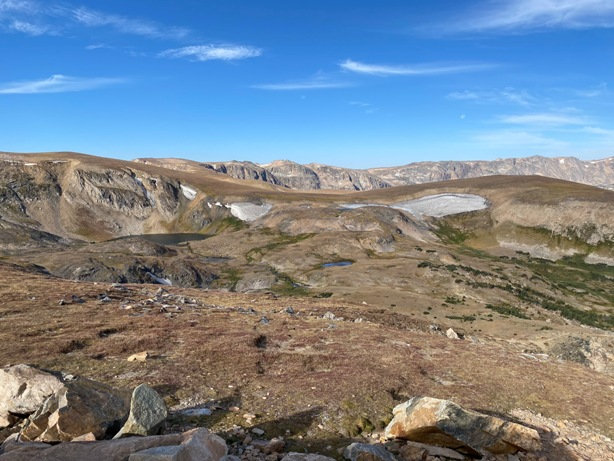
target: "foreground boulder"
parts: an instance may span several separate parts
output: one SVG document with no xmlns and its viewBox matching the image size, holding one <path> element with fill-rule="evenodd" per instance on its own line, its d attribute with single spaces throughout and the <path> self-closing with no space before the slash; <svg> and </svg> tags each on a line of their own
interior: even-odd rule
<svg viewBox="0 0 614 461">
<path fill-rule="evenodd" d="M 154 448 L 131 454 L 128 461 L 159 461 L 163 460 L 174 461 L 218 461 L 227 455 L 227 446 L 224 440 L 215 434 L 210 433 L 207 429 L 202 428 L 191 431 L 185 434 L 182 443 L 177 446 L 170 446 Z"/>
<path fill-rule="evenodd" d="M 108 438 L 117 432 L 125 420 L 128 413 L 128 400 L 126 395 L 104 384 L 82 378 L 76 378 L 70 381 L 65 381 L 60 388 L 47 398 L 39 408 L 29 418 L 21 432 L 21 439 L 25 441 L 34 441 L 49 442 L 68 441 L 85 434 L 92 433 L 96 439 Z"/>
<path fill-rule="evenodd" d="M 343 454 L 345 458 L 351 461 L 396 461 L 396 458 L 389 452 L 386 449 L 383 445 L 377 444 L 372 445 L 361 443 L 354 443 L 346 447 Z"/>
<path fill-rule="evenodd" d="M 154 389 L 145 384 L 141 384 L 135 388 L 132 394 L 128 419 L 124 425 L 114 438 L 120 438 L 129 435 L 154 435 L 159 432 L 160 427 L 167 417 L 167 409 L 163 399 Z"/>
<path fill-rule="evenodd" d="M 63 387 L 62 379 L 57 375 L 23 364 L 0 369 L 0 428 L 8 426 L 16 420 L 15 416 L 25 417 L 36 411 L 48 397 Z"/>
<path fill-rule="evenodd" d="M 537 451 L 541 447 L 539 435 L 534 429 L 494 417 L 467 410 L 450 401 L 426 397 L 416 397 L 395 407 L 393 411 L 394 417 L 386 429 L 385 434 L 387 438 L 397 438 L 455 449 L 459 452 L 474 456 L 487 452 L 493 454 L 513 454 L 519 451 Z"/>
<path fill-rule="evenodd" d="M 3 444 L 0 450 L 0 461 L 23 461 L 35 459 L 41 461 L 153 461 L 162 459 L 166 460 L 195 461 L 220 461 L 227 453 L 227 446 L 223 439 L 203 428 L 188 431 L 182 434 L 176 434 L 142 437 L 129 437 L 120 439 L 89 442 L 65 442 L 53 446 L 45 443 L 33 442 L 22 443 L 13 441 Z"/>
</svg>

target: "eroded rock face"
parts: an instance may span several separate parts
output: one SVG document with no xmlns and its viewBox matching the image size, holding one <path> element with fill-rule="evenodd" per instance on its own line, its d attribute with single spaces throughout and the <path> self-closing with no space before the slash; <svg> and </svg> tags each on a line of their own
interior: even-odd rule
<svg viewBox="0 0 614 461">
<path fill-rule="evenodd" d="M 167 416 L 167 411 L 166 406 L 161 396 L 153 389 L 145 384 L 141 384 L 133 390 L 130 406 L 130 413 L 125 424 L 114 438 L 119 438 L 131 435 L 139 435 L 143 436 L 156 434 Z"/>
<path fill-rule="evenodd" d="M 25 441 L 39 441 L 46 442 L 69 441 L 77 437 L 91 432 L 98 440 L 107 437 L 118 431 L 128 412 L 128 401 L 126 396 L 104 384 L 82 378 L 78 378 L 73 381 L 64 382 L 62 386 L 49 396 L 40 407 L 29 418 L 24 428 L 21 432 L 21 439 Z"/>
<path fill-rule="evenodd" d="M 0 370 L 0 426 L 8 426 L 12 419 L 9 415 L 28 415 L 36 411 L 48 397 L 63 387 L 63 382 L 59 376 L 36 368 L 25 364 L 14 365 Z"/>
<path fill-rule="evenodd" d="M 393 409 L 394 418 L 386 428 L 385 435 L 389 438 L 399 438 L 427 444 L 451 448 L 470 455 L 478 455 L 486 452 L 494 454 L 513 454 L 519 451 L 536 451 L 541 447 L 539 434 L 533 429 L 494 417 L 467 410 L 450 401 L 424 397 L 415 397 Z"/>
</svg>

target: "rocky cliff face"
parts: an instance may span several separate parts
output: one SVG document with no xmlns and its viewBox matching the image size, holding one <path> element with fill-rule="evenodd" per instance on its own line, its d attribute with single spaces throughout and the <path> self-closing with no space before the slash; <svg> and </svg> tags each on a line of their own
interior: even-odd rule
<svg viewBox="0 0 614 461">
<path fill-rule="evenodd" d="M 588 161 L 583 161 L 573 157 L 548 158 L 539 156 L 524 158 L 499 159 L 492 161 L 456 161 L 434 162 L 420 162 L 398 167 L 369 169 L 367 171 L 392 185 L 403 185 L 495 175 L 538 175 L 593 185 L 600 187 L 614 189 L 614 157 L 600 160 Z"/>
<path fill-rule="evenodd" d="M 228 175 L 233 178 L 257 180 L 298 190 L 316 190 L 320 189 L 343 190 L 370 190 L 398 186 L 495 175 L 537 175 L 587 184 L 614 190 L 614 157 L 600 160 L 584 161 L 571 157 L 550 158 L 534 156 L 526 158 L 501 159 L 492 161 L 459 161 L 419 162 L 397 167 L 375 168 L 365 170 L 351 169 L 318 164 L 303 165 L 285 160 L 275 161 L 269 164 L 259 165 L 249 162 L 229 162 L 201 163 L 172 159 L 137 159 L 137 161 L 178 169 L 189 167 L 196 172 L 197 166 Z"/>
<path fill-rule="evenodd" d="M 153 174 L 126 166 L 108 166 L 94 161 L 34 159 L 30 162 L 15 157 L 9 159 L 5 156 L 0 162 L 0 226 L 6 241 L 17 247 L 27 246 L 28 236 L 37 241 L 45 241 L 53 245 L 62 243 L 60 237 L 68 239 L 102 240 L 126 235 L 162 232 L 198 231 L 211 222 L 211 215 L 218 211 L 206 206 L 206 198 L 203 194 L 192 197 L 178 179 L 158 174 Z"/>
</svg>

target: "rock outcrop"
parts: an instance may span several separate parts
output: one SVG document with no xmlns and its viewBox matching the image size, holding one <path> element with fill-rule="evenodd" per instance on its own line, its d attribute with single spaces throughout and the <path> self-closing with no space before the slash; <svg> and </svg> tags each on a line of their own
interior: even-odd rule
<svg viewBox="0 0 614 461">
<path fill-rule="evenodd" d="M 416 397 L 395 407 L 393 411 L 394 417 L 385 430 L 386 437 L 391 439 L 398 438 L 433 445 L 447 447 L 474 456 L 486 453 L 497 454 L 513 454 L 519 451 L 537 451 L 541 447 L 539 434 L 534 429 L 473 411 L 467 410 L 450 401 L 424 397 Z"/>
</svg>

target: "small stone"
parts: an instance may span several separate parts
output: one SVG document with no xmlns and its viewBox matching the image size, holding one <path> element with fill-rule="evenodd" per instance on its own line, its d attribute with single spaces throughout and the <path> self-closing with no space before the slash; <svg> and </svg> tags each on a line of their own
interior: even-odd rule
<svg viewBox="0 0 614 461">
<path fill-rule="evenodd" d="M 91 432 L 84 434 L 76 437 L 72 439 L 72 442 L 91 442 L 96 441 L 96 439 L 95 435 Z"/>
<path fill-rule="evenodd" d="M 326 320 L 335 320 L 336 318 L 336 316 L 331 312 L 329 311 L 325 313 L 322 318 Z"/>
<path fill-rule="evenodd" d="M 459 335 L 451 328 L 450 327 L 447 331 L 446 329 L 446 336 L 451 339 L 460 339 Z"/>
<path fill-rule="evenodd" d="M 287 307 L 286 307 L 285 311 L 287 314 L 294 315 L 295 313 L 295 309 L 294 311 L 293 307 L 289 306 Z"/>
<path fill-rule="evenodd" d="M 265 325 L 270 323 L 270 320 L 265 316 L 263 316 L 260 320 L 260 324 L 261 324 Z"/>
<path fill-rule="evenodd" d="M 251 431 L 254 434 L 258 436 L 261 436 L 265 434 L 265 431 L 261 429 L 256 427 L 257 428 L 252 428 Z"/>
<path fill-rule="evenodd" d="M 130 356 L 126 359 L 130 362 L 138 361 L 141 362 L 145 362 L 150 356 L 148 352 L 146 351 L 142 351 L 144 352 L 137 353 Z"/>
</svg>

